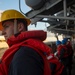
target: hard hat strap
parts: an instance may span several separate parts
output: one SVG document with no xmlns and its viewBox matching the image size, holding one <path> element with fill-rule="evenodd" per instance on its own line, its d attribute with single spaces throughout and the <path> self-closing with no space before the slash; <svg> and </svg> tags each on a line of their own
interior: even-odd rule
<svg viewBox="0 0 75 75">
<path fill-rule="evenodd" d="M 14 34 L 18 33 L 18 28 L 17 21 L 18 20 L 14 19 Z"/>
</svg>

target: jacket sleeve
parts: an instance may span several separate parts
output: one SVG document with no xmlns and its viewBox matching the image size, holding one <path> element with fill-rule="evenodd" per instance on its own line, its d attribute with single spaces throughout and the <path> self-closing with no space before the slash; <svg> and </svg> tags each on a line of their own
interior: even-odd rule
<svg viewBox="0 0 75 75">
<path fill-rule="evenodd" d="M 43 75 L 44 69 L 44 65 L 43 60 L 39 54 L 34 50 L 32 48 L 26 47 L 21 47 L 15 54 L 10 65 L 9 71 L 9 75 Z"/>
</svg>

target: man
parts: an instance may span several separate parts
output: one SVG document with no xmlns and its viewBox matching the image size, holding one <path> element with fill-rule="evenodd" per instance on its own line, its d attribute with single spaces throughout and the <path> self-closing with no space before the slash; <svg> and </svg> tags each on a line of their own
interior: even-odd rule
<svg viewBox="0 0 75 75">
<path fill-rule="evenodd" d="M 28 18 L 23 15 L 18 11 L 11 9 L 13 10 L 7 10 L 2 13 L 1 17 L 1 21 L 2 25 L 0 25 L 0 30 L 2 30 L 2 34 L 3 34 L 5 38 L 7 43 L 8 43 L 9 47 L 8 51 L 7 49 L 6 51 L 1 59 L 0 68 L 0 75 L 51 75 L 49 64 L 44 53 L 46 53 L 48 55 L 50 50 L 51 49 L 42 42 L 43 41 L 46 39 L 46 32 L 42 31 L 43 30 L 27 31 L 27 27 L 31 22 Z"/>
<path fill-rule="evenodd" d="M 64 40 L 60 41 L 59 40 L 56 42 L 57 48 L 57 55 L 59 59 L 64 65 L 66 68 L 68 61 L 68 50 L 66 46 L 65 45 L 65 41 Z"/>
<path fill-rule="evenodd" d="M 63 39 L 62 42 L 58 41 L 56 42 L 57 48 L 57 52 L 58 50 L 57 55 L 58 57 L 61 62 L 66 66 L 67 64 L 66 60 L 67 60 L 68 55 L 68 51 L 66 46 L 65 45 L 65 41 Z"/>
<path fill-rule="evenodd" d="M 69 62 L 67 66 L 68 71 L 69 75 L 71 75 L 72 67 L 72 65 L 73 61 L 72 63 L 73 59 L 73 50 L 70 40 L 67 38 L 62 39 L 65 41 L 65 46 L 67 47 L 68 51 L 68 62 Z"/>
</svg>

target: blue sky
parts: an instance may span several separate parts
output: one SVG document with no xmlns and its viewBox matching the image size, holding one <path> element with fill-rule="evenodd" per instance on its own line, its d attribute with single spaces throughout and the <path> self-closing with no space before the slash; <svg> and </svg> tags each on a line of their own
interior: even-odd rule
<svg viewBox="0 0 75 75">
<path fill-rule="evenodd" d="M 15 9 L 17 10 L 20 11 L 19 8 L 19 0 L 0 0 L 0 10 Z M 36 28 L 35 25 L 30 25 L 29 27 L 30 31 L 32 29 L 40 29 L 45 30 L 46 29 L 45 24 L 46 23 L 40 23 L 42 22 L 39 23 L 38 21 Z M 25 4 L 25 0 L 21 0 L 21 10 L 25 13 L 29 11 L 31 9 Z"/>
</svg>

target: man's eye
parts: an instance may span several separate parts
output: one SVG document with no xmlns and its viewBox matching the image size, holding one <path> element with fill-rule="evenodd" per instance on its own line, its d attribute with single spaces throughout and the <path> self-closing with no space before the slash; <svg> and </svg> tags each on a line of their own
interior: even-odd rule
<svg viewBox="0 0 75 75">
<path fill-rule="evenodd" d="M 4 28 L 8 28 L 10 26 L 4 26 Z"/>
</svg>

